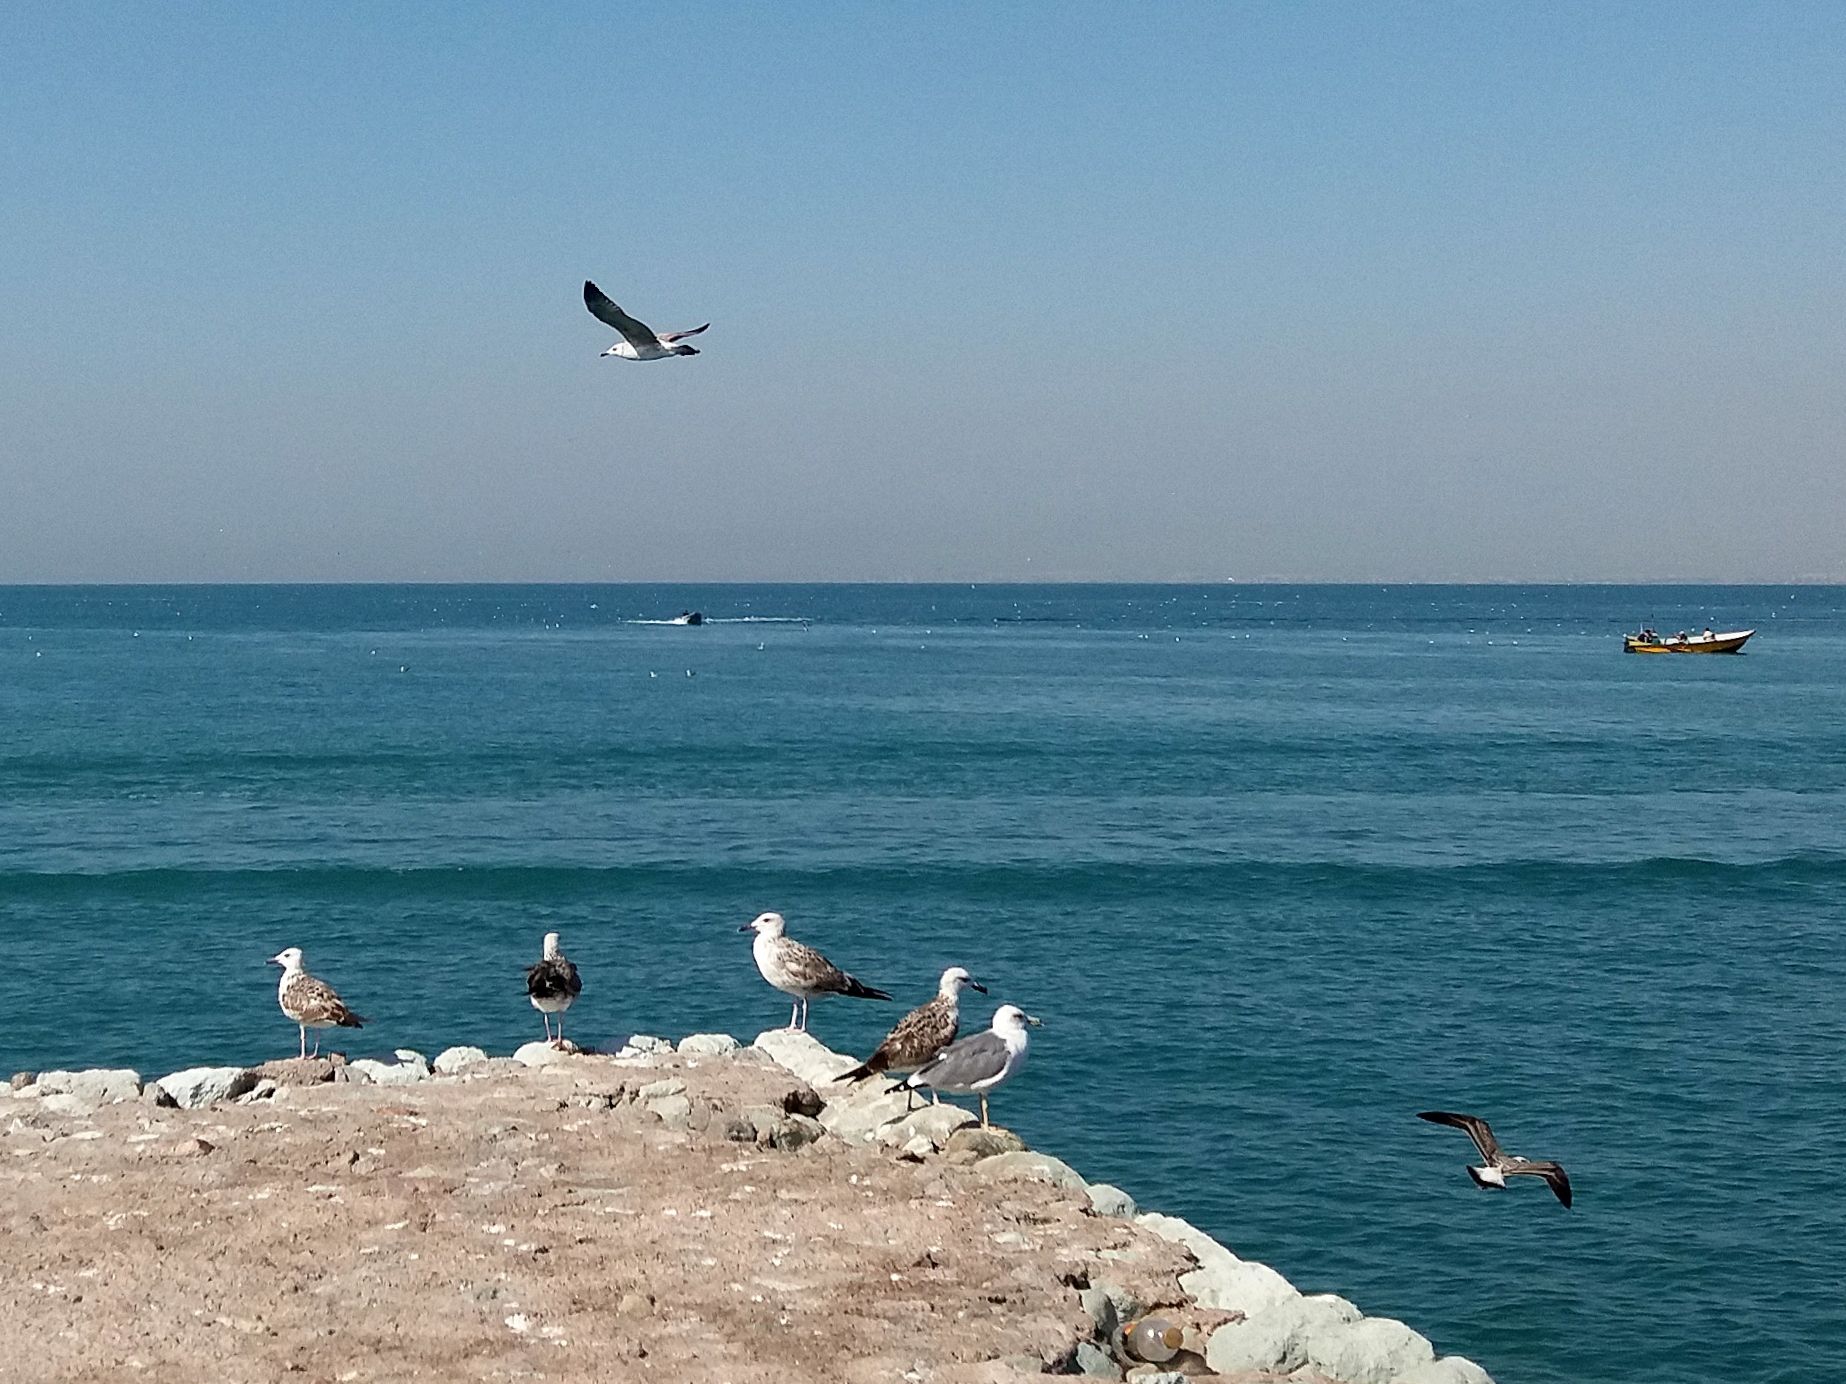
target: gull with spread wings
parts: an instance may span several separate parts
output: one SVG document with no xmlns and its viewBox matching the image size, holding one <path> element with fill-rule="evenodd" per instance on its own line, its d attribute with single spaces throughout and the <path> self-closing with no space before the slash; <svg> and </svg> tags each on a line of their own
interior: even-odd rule
<svg viewBox="0 0 1846 1384">
<path fill-rule="evenodd" d="M 1509 1175 L 1533 1175 L 1543 1179 L 1566 1209 L 1572 1205 L 1572 1189 L 1564 1167 L 1554 1161 L 1529 1159 L 1504 1152 L 1486 1121 L 1473 1115 L 1439 1111 L 1425 1111 L 1417 1116 L 1423 1120 L 1460 1129 L 1469 1135 L 1482 1157 L 1484 1166 L 1469 1166 L 1467 1170 L 1475 1183 L 1482 1188 L 1506 1189 Z"/>
<path fill-rule="evenodd" d="M 603 356 L 614 356 L 628 360 L 647 361 L 700 354 L 696 348 L 684 343 L 684 339 L 706 331 L 710 323 L 685 331 L 659 333 L 626 313 L 592 282 L 585 280 L 584 298 L 587 309 L 598 319 L 620 333 L 623 339 L 603 352 Z"/>
</svg>

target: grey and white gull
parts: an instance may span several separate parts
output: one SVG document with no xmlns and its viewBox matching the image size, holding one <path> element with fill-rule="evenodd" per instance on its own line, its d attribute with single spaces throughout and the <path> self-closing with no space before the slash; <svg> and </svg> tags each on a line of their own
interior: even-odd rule
<svg viewBox="0 0 1846 1384">
<path fill-rule="evenodd" d="M 806 1031 L 809 1001 L 813 998 L 834 994 L 857 998 L 891 1000 L 891 994 L 865 985 L 812 948 L 785 936 L 786 922 L 779 913 L 765 912 L 738 930 L 756 933 L 752 946 L 754 960 L 764 979 L 773 987 L 793 998 L 789 1030 Z"/>
<path fill-rule="evenodd" d="M 990 1029 L 956 1041 L 909 1076 L 902 1085 L 911 1089 L 925 1088 L 944 1094 L 975 1094 L 979 1097 L 982 1127 L 989 1126 L 988 1094 L 1013 1077 L 1024 1062 L 1029 1044 L 1028 1028 L 1040 1026 L 1041 1021 L 1009 1003 L 995 1012 Z"/>
<path fill-rule="evenodd" d="M 959 1023 L 959 995 L 964 986 L 986 994 L 986 987 L 975 981 L 967 970 L 956 965 L 943 971 L 936 996 L 909 1012 L 897 1023 L 864 1064 L 843 1074 L 841 1081 L 859 1082 L 879 1073 L 905 1074 L 931 1060 L 956 1039 Z M 932 1090 L 932 1101 L 938 1099 Z"/>
<path fill-rule="evenodd" d="M 283 967 L 278 989 L 278 1003 L 285 1016 L 297 1023 L 300 1030 L 300 1057 L 309 1057 L 306 1034 L 309 1027 L 317 1030 L 313 1055 L 318 1056 L 321 1029 L 335 1027 L 361 1028 L 366 1021 L 350 1009 L 330 985 L 306 972 L 302 950 L 292 946 L 271 957 L 269 963 Z"/>
<path fill-rule="evenodd" d="M 1572 1205 L 1572 1189 L 1566 1172 L 1559 1163 L 1549 1160 L 1532 1160 L 1505 1152 L 1485 1120 L 1473 1115 L 1441 1111 L 1427 1111 L 1418 1113 L 1419 1119 L 1463 1130 L 1468 1134 L 1483 1159 L 1483 1166 L 1469 1166 L 1467 1170 L 1472 1180 L 1482 1188 L 1507 1189 L 1507 1176 L 1528 1175 L 1542 1178 L 1567 1210 Z"/>
<path fill-rule="evenodd" d="M 563 1014 L 581 993 L 582 986 L 577 967 L 561 952 L 559 933 L 551 932 L 544 936 L 541 960 L 529 967 L 526 973 L 527 992 L 532 1005 L 541 1012 L 545 1025 L 547 1043 L 561 1047 L 563 1043 Z M 553 1013 L 558 1016 L 556 1037 L 552 1034 L 551 1019 Z"/>
<path fill-rule="evenodd" d="M 647 361 L 700 354 L 696 347 L 684 344 L 684 339 L 705 332 L 711 324 L 683 331 L 659 333 L 626 313 L 591 281 L 585 280 L 584 295 L 586 307 L 598 319 L 618 332 L 624 338 L 601 354 L 636 361 Z"/>
</svg>

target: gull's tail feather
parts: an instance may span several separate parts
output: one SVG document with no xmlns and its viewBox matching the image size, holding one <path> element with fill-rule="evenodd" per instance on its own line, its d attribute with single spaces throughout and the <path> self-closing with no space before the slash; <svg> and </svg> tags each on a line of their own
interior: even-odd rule
<svg viewBox="0 0 1846 1384">
<path fill-rule="evenodd" d="M 367 1021 L 360 1016 L 347 1009 L 338 1020 L 338 1025 L 342 1027 L 355 1028 L 362 1028 Z"/>
<path fill-rule="evenodd" d="M 837 1080 L 847 1082 L 860 1082 L 878 1074 L 878 1070 L 866 1063 L 842 1074 Z"/>
<path fill-rule="evenodd" d="M 839 992 L 848 997 L 891 1001 L 892 995 L 882 990 L 867 986 L 848 974 L 845 978 L 845 987 Z"/>
</svg>

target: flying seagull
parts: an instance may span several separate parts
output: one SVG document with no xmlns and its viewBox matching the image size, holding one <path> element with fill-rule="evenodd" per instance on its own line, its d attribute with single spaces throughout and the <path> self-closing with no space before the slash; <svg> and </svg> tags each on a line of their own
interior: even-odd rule
<svg viewBox="0 0 1846 1384">
<path fill-rule="evenodd" d="M 958 999 L 963 985 L 985 994 L 986 987 L 975 981 L 964 967 L 949 967 L 942 974 L 937 995 L 902 1018 L 864 1064 L 844 1074 L 842 1080 L 857 1082 L 878 1073 L 904 1073 L 913 1071 L 936 1056 L 956 1038 L 959 1021 Z"/>
<path fill-rule="evenodd" d="M 311 1027 L 317 1030 L 313 1056 L 318 1056 L 320 1037 L 318 1030 L 333 1027 L 360 1028 L 366 1022 L 351 1010 L 329 985 L 307 973 L 303 966 L 303 953 L 299 948 L 289 947 L 270 959 L 270 963 L 284 968 L 278 989 L 279 1005 L 286 1017 L 297 1023 L 300 1030 L 300 1057 L 309 1057 L 305 1032 Z"/>
<path fill-rule="evenodd" d="M 789 1030 L 806 1031 L 809 1000 L 820 995 L 837 994 L 858 998 L 891 1000 L 890 993 L 868 987 L 827 960 L 818 951 L 785 936 L 785 921 L 779 913 L 765 912 L 738 931 L 756 933 L 752 952 L 760 973 L 770 985 L 795 999 Z"/>
<path fill-rule="evenodd" d="M 1418 1117 L 1423 1120 L 1460 1129 L 1469 1135 L 1484 1161 L 1484 1167 L 1469 1166 L 1467 1170 L 1476 1185 L 1485 1188 L 1506 1189 L 1508 1175 L 1531 1175 L 1543 1178 L 1566 1209 L 1572 1205 L 1572 1190 L 1565 1169 L 1553 1160 L 1533 1160 L 1505 1153 L 1485 1120 L 1472 1115 L 1438 1111 L 1419 1112 Z"/>
<path fill-rule="evenodd" d="M 922 1087 L 948 1094 L 978 1094 L 983 1128 L 989 1126 L 988 1093 L 1007 1081 L 1022 1066 L 1028 1046 L 1028 1026 L 1037 1027 L 1042 1022 L 1010 1004 L 1002 1006 L 993 1017 L 991 1028 L 953 1043 L 907 1078 L 902 1085 L 911 1089 Z"/>
<path fill-rule="evenodd" d="M 601 354 L 640 362 L 700 354 L 696 348 L 683 343 L 685 338 L 704 332 L 711 324 L 707 323 L 691 330 L 658 334 L 645 324 L 627 314 L 591 281 L 585 280 L 584 299 L 587 308 L 595 317 L 620 333 L 623 339 Z"/>
<path fill-rule="evenodd" d="M 562 1016 L 581 992 L 582 986 L 577 967 L 561 953 L 558 934 L 554 932 L 544 936 L 542 959 L 530 967 L 526 973 L 527 989 L 531 1004 L 540 1011 L 545 1023 L 546 1041 L 560 1047 L 563 1043 Z M 559 1015 L 556 1038 L 552 1034 L 550 1017 L 553 1013 Z"/>
</svg>

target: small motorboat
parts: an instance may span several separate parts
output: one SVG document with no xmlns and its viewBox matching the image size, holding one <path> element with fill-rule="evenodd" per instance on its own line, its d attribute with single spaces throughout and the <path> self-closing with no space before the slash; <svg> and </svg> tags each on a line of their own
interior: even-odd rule
<svg viewBox="0 0 1846 1384">
<path fill-rule="evenodd" d="M 1644 629 L 1638 633 L 1624 636 L 1624 651 L 1631 653 L 1658 654 L 1684 653 L 1733 654 L 1741 651 L 1746 641 L 1755 633 L 1754 629 L 1728 632 L 1715 632 L 1709 629 L 1697 634 L 1682 632 L 1664 636 L 1650 629 Z"/>
<path fill-rule="evenodd" d="M 700 626 L 705 622 L 705 618 L 700 611 L 683 611 L 672 619 L 669 623 L 682 626 Z"/>
</svg>

